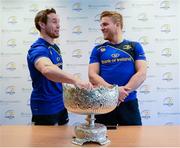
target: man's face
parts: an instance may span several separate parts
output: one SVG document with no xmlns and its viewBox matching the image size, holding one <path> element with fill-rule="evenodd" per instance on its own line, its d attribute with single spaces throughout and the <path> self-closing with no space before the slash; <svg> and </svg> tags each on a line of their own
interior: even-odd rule
<svg viewBox="0 0 180 148">
<path fill-rule="evenodd" d="M 105 40 L 109 40 L 109 41 L 113 40 L 115 34 L 116 36 L 117 33 L 117 29 L 119 26 L 118 27 L 116 22 L 115 24 L 112 19 L 109 17 L 103 17 L 100 22 L 101 30 L 103 34 Z"/>
<path fill-rule="evenodd" d="M 59 23 L 60 21 L 58 15 L 54 13 L 49 13 L 51 14 L 48 14 L 47 24 L 45 26 L 45 32 L 49 37 L 54 38 L 58 38 L 59 36 L 60 27 Z"/>
</svg>

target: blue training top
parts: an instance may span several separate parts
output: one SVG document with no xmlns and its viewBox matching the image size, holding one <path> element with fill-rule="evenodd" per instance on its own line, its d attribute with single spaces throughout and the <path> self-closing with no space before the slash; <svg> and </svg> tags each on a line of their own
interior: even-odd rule
<svg viewBox="0 0 180 148">
<path fill-rule="evenodd" d="M 117 44 L 113 44 L 109 42 L 106 42 L 102 44 L 95 47 L 92 52 L 90 58 L 90 64 L 95 63 L 99 63 L 100 65 L 99 75 L 107 82 L 111 84 L 115 84 L 119 86 L 123 86 L 127 84 L 130 79 L 136 72 L 135 65 L 135 61 L 138 60 L 146 60 L 145 54 L 141 45 L 137 42 L 132 42 L 127 40 L 123 40 L 121 43 Z M 132 91 L 125 100 L 126 101 L 133 100 L 137 98 L 136 93 L 136 91 Z"/>
<path fill-rule="evenodd" d="M 62 84 L 54 82 L 48 79 L 39 72 L 35 67 L 35 62 L 41 57 L 45 57 L 49 58 L 52 62 L 52 63 L 56 65 L 61 69 L 62 69 L 62 65 L 63 63 L 61 55 L 56 51 L 60 51 L 57 45 L 56 44 L 52 45 L 48 43 L 48 42 L 41 38 L 39 38 L 31 47 L 28 52 L 27 59 L 29 69 L 31 78 L 32 80 L 32 84 L 33 90 L 31 96 L 31 110 L 33 115 L 46 115 L 55 114 L 64 109 Z"/>
</svg>

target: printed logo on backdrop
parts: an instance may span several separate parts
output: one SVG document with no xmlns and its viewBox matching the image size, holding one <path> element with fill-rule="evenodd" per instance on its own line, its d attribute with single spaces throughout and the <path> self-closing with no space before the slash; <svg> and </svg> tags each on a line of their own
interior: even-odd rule
<svg viewBox="0 0 180 148">
<path fill-rule="evenodd" d="M 72 33 L 77 34 L 81 34 L 82 32 L 81 26 L 78 25 L 78 26 L 73 27 L 72 32 Z"/>
<path fill-rule="evenodd" d="M 170 8 L 170 1 L 168 0 L 162 0 L 160 3 L 160 8 L 166 10 Z"/>
<path fill-rule="evenodd" d="M 31 117 L 31 113 L 25 112 L 21 112 L 20 116 L 24 118 L 26 118 L 29 117 L 27 118 Z"/>
<path fill-rule="evenodd" d="M 15 91 L 16 87 L 13 85 L 9 86 L 8 85 L 5 89 L 5 93 L 9 95 L 13 95 L 17 92 Z"/>
<path fill-rule="evenodd" d="M 73 57 L 79 58 L 82 57 L 82 49 L 75 49 L 74 51 L 73 49 L 72 56 Z"/>
<path fill-rule="evenodd" d="M 167 33 L 171 32 L 171 28 L 170 24 L 164 24 L 160 27 L 160 31 L 166 33 Z"/>
<path fill-rule="evenodd" d="M 141 118 L 146 120 L 151 118 L 150 110 L 145 110 L 141 111 Z"/>
<path fill-rule="evenodd" d="M 82 77 L 81 73 L 74 73 L 73 75 L 77 78 L 81 79 Z"/>
<path fill-rule="evenodd" d="M 93 3 L 95 4 L 89 4 L 88 7 L 90 9 L 98 9 L 96 10 L 104 8 L 105 9 L 106 7 L 106 9 L 111 6 L 108 4 L 102 4 L 104 3 L 99 4 Z"/>
<path fill-rule="evenodd" d="M 100 14 L 98 14 L 94 16 L 94 21 L 96 22 L 100 22 Z"/>
<path fill-rule="evenodd" d="M 27 81 L 32 81 L 31 76 L 30 78 L 30 74 L 27 78 Z"/>
<path fill-rule="evenodd" d="M 10 47 L 15 48 L 13 47 L 17 46 L 16 39 L 9 39 L 7 42 L 7 46 Z"/>
<path fill-rule="evenodd" d="M 37 12 L 39 10 L 39 6 L 36 4 L 31 4 L 29 10 L 31 12 Z"/>
<path fill-rule="evenodd" d="M 167 97 L 163 99 L 163 105 L 166 106 L 170 107 L 174 105 L 174 99 L 171 97 Z"/>
<path fill-rule="evenodd" d="M 6 68 L 7 70 L 12 71 L 16 70 L 16 66 L 15 62 L 10 62 L 6 64 Z"/>
<path fill-rule="evenodd" d="M 150 92 L 150 86 L 149 85 L 145 85 L 145 84 L 141 86 L 139 92 L 143 94 L 149 94 Z"/>
<path fill-rule="evenodd" d="M 17 22 L 17 17 L 15 16 L 10 16 L 8 19 L 8 23 L 11 24 L 16 24 Z"/>
<path fill-rule="evenodd" d="M 127 3 L 123 1 L 118 1 L 120 2 L 115 3 L 115 10 L 120 10 L 121 11 L 126 9 L 127 7 Z"/>
<path fill-rule="evenodd" d="M 94 27 L 89 27 L 88 30 L 90 32 L 96 32 L 96 33 L 101 31 L 101 29 L 97 27 L 98 28 Z"/>
<path fill-rule="evenodd" d="M 104 42 L 104 38 L 101 36 L 100 36 L 96 38 L 94 44 L 97 45 L 105 43 Z"/>
<path fill-rule="evenodd" d="M 5 113 L 4 117 L 10 119 L 10 120 L 14 118 L 15 118 L 15 111 L 13 110 L 7 110 Z"/>
<path fill-rule="evenodd" d="M 145 13 L 141 13 L 137 16 L 137 20 L 142 21 L 147 21 L 148 19 L 147 14 Z"/>
<path fill-rule="evenodd" d="M 29 106 L 30 106 L 30 97 L 27 101 L 26 105 Z"/>
<path fill-rule="evenodd" d="M 23 41 L 23 45 L 25 45 L 30 46 L 34 41 L 35 40 L 25 39 Z"/>
<path fill-rule="evenodd" d="M 31 93 L 32 89 L 31 87 L 28 88 L 27 86 L 26 88 L 24 87 L 21 89 L 22 93 Z"/>
<path fill-rule="evenodd" d="M 164 80 L 168 82 L 173 80 L 173 77 L 171 72 L 165 72 L 162 76 L 162 80 Z"/>
<path fill-rule="evenodd" d="M 31 27 L 29 30 L 29 34 L 32 35 L 38 35 L 38 31 L 35 27 Z"/>
<path fill-rule="evenodd" d="M 81 5 L 81 3 L 79 2 L 75 3 L 72 5 L 72 10 L 79 12 L 82 10 Z"/>
<path fill-rule="evenodd" d="M 172 55 L 172 49 L 170 48 L 164 48 L 163 50 L 162 48 L 161 55 L 167 57 L 171 57 Z"/>
<path fill-rule="evenodd" d="M 149 44 L 148 37 L 147 36 L 143 36 L 138 39 L 138 41 L 143 45 L 145 45 Z"/>
</svg>

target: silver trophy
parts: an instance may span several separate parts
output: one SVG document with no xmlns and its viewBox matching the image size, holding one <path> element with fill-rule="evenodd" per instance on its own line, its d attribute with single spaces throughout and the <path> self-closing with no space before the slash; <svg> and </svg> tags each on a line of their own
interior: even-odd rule
<svg viewBox="0 0 180 148">
<path fill-rule="evenodd" d="M 82 145 L 87 142 L 96 142 L 102 145 L 106 144 L 110 142 L 106 135 L 107 131 L 107 128 L 103 124 L 95 123 L 95 119 L 94 115 L 97 114 L 102 114 L 107 113 L 113 110 L 114 110 L 118 103 L 119 92 L 118 87 L 119 86 L 114 86 L 111 88 L 100 87 L 94 88 L 90 90 L 80 89 L 71 85 L 65 85 L 63 86 L 64 90 L 64 104 L 68 111 L 79 114 L 83 115 L 87 115 L 86 119 L 87 123 L 85 123 L 75 126 L 75 136 L 72 140 L 72 143 L 79 145 Z"/>
</svg>

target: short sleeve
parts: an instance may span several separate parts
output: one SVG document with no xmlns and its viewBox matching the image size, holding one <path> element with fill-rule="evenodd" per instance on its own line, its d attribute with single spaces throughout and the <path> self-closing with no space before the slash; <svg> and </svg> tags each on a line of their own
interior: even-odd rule
<svg viewBox="0 0 180 148">
<path fill-rule="evenodd" d="M 28 53 L 28 58 L 30 62 L 34 64 L 40 57 L 49 57 L 49 54 L 47 48 L 43 47 L 39 46 L 41 47 L 31 48 Z"/>
<path fill-rule="evenodd" d="M 89 64 L 96 63 L 100 63 L 100 53 L 97 47 L 95 47 L 92 51 L 90 57 L 90 59 Z"/>
<path fill-rule="evenodd" d="M 134 49 L 135 51 L 135 60 L 146 60 L 145 52 L 144 52 L 143 48 L 140 43 L 136 42 Z"/>
</svg>

